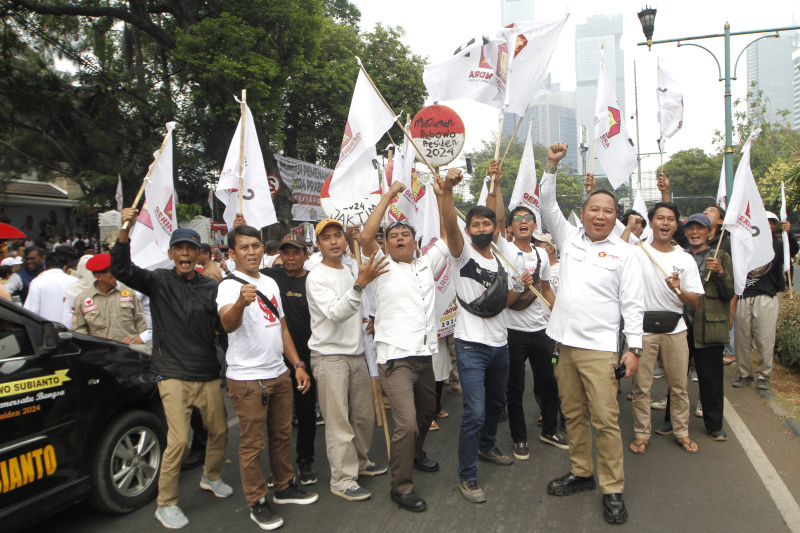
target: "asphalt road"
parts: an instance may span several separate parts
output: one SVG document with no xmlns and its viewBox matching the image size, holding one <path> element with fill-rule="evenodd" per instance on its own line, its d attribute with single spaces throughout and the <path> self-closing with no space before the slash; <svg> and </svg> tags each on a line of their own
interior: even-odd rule
<svg viewBox="0 0 800 533">
<path fill-rule="evenodd" d="M 727 368 L 725 393 L 731 407 L 726 414 L 727 443 L 710 441 L 699 418 L 691 415 L 690 432 L 701 448 L 697 455 L 685 454 L 675 443 L 674 437 L 654 435 L 644 456 L 624 452 L 626 483 L 624 495 L 630 517 L 627 524 L 616 527 L 603 522 L 600 490 L 563 497 L 548 496 L 545 489 L 549 479 L 569 472 L 568 452 L 538 441 L 538 410 L 532 397 L 529 371 L 526 399 L 531 459 L 505 468 L 479 462 L 479 483 L 487 491 L 488 502 L 477 506 L 464 501 L 457 488 L 457 445 L 462 397 L 444 392 L 443 405 L 451 417 L 439 420 L 441 431 L 429 433 L 426 449 L 430 457 L 440 461 L 441 471 L 430 474 L 416 472 L 417 492 L 429 503 L 427 512 L 416 514 L 401 510 L 389 498 L 389 476 L 361 479 L 360 483 L 374 494 L 366 502 L 348 502 L 331 494 L 328 487 L 330 473 L 325 454 L 323 426 L 318 429 L 315 466 L 320 482 L 307 488 L 319 493 L 320 501 L 308 506 L 289 505 L 273 506 L 284 519 L 283 532 L 421 532 L 434 531 L 489 532 L 622 530 L 635 531 L 800 531 L 800 440 L 753 389 L 733 389 L 734 369 Z M 235 489 L 232 498 L 218 499 L 198 486 L 202 469 L 182 473 L 180 505 L 191 522 L 185 531 L 257 531 L 242 495 L 238 465 L 239 425 L 232 423 L 222 477 Z M 29 532 L 54 531 L 69 533 L 165 531 L 153 516 L 155 501 L 133 513 L 119 517 L 100 513 L 83 503 L 30 527 Z M 622 381 L 620 422 L 625 446 L 633 437 L 631 402 L 624 401 L 631 382 Z M 382 428 L 375 428 L 371 457 L 375 462 L 387 462 Z M 511 456 L 511 441 L 506 423 L 500 423 L 497 446 Z M 667 390 L 663 378 L 654 384 L 654 398 L 662 398 Z M 693 412 L 698 396 L 697 383 L 689 384 Z M 654 424 L 661 423 L 664 411 L 652 411 Z M 788 526 L 780 510 L 788 511 Z M 269 468 L 265 451 L 264 468 Z"/>
</svg>

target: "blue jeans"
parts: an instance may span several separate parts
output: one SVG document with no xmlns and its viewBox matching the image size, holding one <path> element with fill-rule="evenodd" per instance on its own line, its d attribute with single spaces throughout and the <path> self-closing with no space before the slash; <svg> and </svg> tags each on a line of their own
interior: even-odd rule
<svg viewBox="0 0 800 533">
<path fill-rule="evenodd" d="M 455 338 L 456 359 L 463 395 L 463 413 L 459 436 L 458 453 L 459 461 L 458 472 L 460 481 L 477 481 L 477 450 L 489 451 L 495 448 L 496 436 L 501 409 L 505 406 L 509 367 L 509 357 L 508 346 L 493 347 L 478 343 L 464 341 Z"/>
</svg>

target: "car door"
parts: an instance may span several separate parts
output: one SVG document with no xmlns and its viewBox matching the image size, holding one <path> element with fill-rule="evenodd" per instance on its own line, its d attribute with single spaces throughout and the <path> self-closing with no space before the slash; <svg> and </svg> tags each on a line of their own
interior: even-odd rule
<svg viewBox="0 0 800 533">
<path fill-rule="evenodd" d="M 81 456 L 78 437 L 78 381 L 70 364 L 70 355 L 57 347 L 58 334 L 54 325 L 14 305 L 0 299 L 0 516 L 25 500 L 61 488 L 77 477 Z M 50 339 L 50 350 L 44 347 L 45 339 Z"/>
</svg>

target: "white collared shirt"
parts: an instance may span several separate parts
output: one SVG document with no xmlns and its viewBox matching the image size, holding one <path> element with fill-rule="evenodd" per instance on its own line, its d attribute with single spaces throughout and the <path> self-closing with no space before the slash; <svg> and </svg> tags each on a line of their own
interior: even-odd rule
<svg viewBox="0 0 800 533">
<path fill-rule="evenodd" d="M 559 293 L 546 331 L 551 338 L 568 346 L 591 350 L 616 351 L 620 319 L 624 318 L 624 332 L 630 348 L 642 348 L 643 300 L 642 274 L 632 247 L 613 235 L 594 243 L 584 233 L 583 228 L 576 228 L 567 222 L 558 206 L 555 195 L 556 186 L 554 174 L 545 174 L 540 185 L 540 198 L 543 218 L 561 251 Z"/>
<path fill-rule="evenodd" d="M 72 328 L 71 320 L 67 322 L 66 316 L 71 317 L 72 302 L 66 302 L 66 290 L 69 286 L 78 281 L 78 279 L 57 268 L 53 268 L 43 272 L 31 281 L 27 298 L 23 307 L 49 320 L 63 324 L 68 330 Z"/>
</svg>

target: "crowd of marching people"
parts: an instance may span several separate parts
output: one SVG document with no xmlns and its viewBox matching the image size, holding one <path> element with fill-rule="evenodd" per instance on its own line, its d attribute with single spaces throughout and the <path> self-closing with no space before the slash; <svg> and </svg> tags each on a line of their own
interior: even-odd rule
<svg viewBox="0 0 800 533">
<path fill-rule="evenodd" d="M 723 209 L 715 205 L 686 217 L 670 199 L 669 180 L 662 174 L 659 183 L 663 198 L 645 213 L 619 212 L 617 199 L 588 176 L 580 226 L 570 225 L 556 202 L 556 172 L 568 146 L 558 143 L 550 147 L 540 189 L 541 220 L 526 206 L 512 206 L 507 213 L 499 184 L 503 170 L 495 160 L 488 169 L 493 182 L 484 204 L 470 209 L 461 223 L 452 195 L 463 173 L 454 167 L 432 181 L 440 216 L 441 238 L 421 252 L 416 229 L 404 219 L 384 224 L 385 211 L 405 186 L 395 181 L 358 232 L 329 217 L 316 224 L 314 252 L 299 235 L 287 234 L 266 253 L 260 232 L 239 215 L 227 236 L 228 261 L 190 229 L 175 229 L 168 244 L 173 267 L 146 271 L 132 263 L 129 235 L 139 213 L 131 207 L 122 211 L 123 228 L 109 254 L 82 255 L 67 245 L 47 252 L 33 245 L 2 261 L 11 274 L 3 286 L 28 309 L 77 332 L 117 340 L 150 353 L 169 431 L 161 463 L 155 517 L 168 529 L 189 524 L 179 505 L 179 471 L 203 464 L 200 487 L 224 499 L 235 491 L 221 479 L 228 429 L 224 398 L 225 391 L 240 424 L 239 464 L 243 494 L 254 522 L 267 531 L 284 524 L 270 504 L 311 504 L 320 497 L 308 488 L 318 481 L 313 465 L 316 430 L 322 419 L 332 494 L 350 501 L 368 500 L 372 494 L 358 480 L 389 473 L 390 498 L 408 512 L 425 512 L 427 505 L 414 483 L 414 471 L 437 472 L 440 464 L 425 453 L 425 437 L 446 414 L 440 403 L 444 382 L 464 400 L 457 449 L 458 488 L 467 502 L 478 503 L 488 500 L 478 477 L 478 460 L 504 466 L 530 458 L 525 391 L 526 362 L 533 374 L 533 395 L 541 413 L 539 440 L 569 452 L 569 471 L 542 487 L 549 495 L 564 496 L 600 487 L 606 522 L 626 523 L 624 451 L 645 455 L 652 432 L 673 436 L 684 453 L 697 453 L 702 446 L 689 434 L 689 379 L 696 374 L 700 393 L 699 413 L 711 440 L 723 442 L 723 364 L 735 354 L 739 376 L 732 386 L 769 389 L 778 310 L 785 286 L 781 232 L 789 232 L 789 224 L 768 213 L 776 259 L 747 275 L 743 293 L 735 294 L 730 240 L 722 232 Z M 395 420 L 386 466 L 370 459 L 376 408 L 376 376 Z M 437 284 L 444 274 L 454 281 L 458 307 L 453 338 L 439 338 L 435 303 Z M 619 379 L 631 378 L 634 440 L 625 446 L 619 426 Z M 664 374 L 669 390 L 664 424 L 651 428 L 652 387 L 657 371 Z M 514 449 L 502 451 L 496 443 L 499 421 L 506 416 Z M 294 472 L 291 447 L 292 425 L 297 425 Z M 268 477 L 260 461 L 265 448 L 270 461 Z M 788 238 L 791 256 L 798 252 L 797 240 Z M 753 344 L 759 356 L 755 370 L 750 357 Z M 594 465 L 592 427 L 598 459 Z"/>
</svg>

